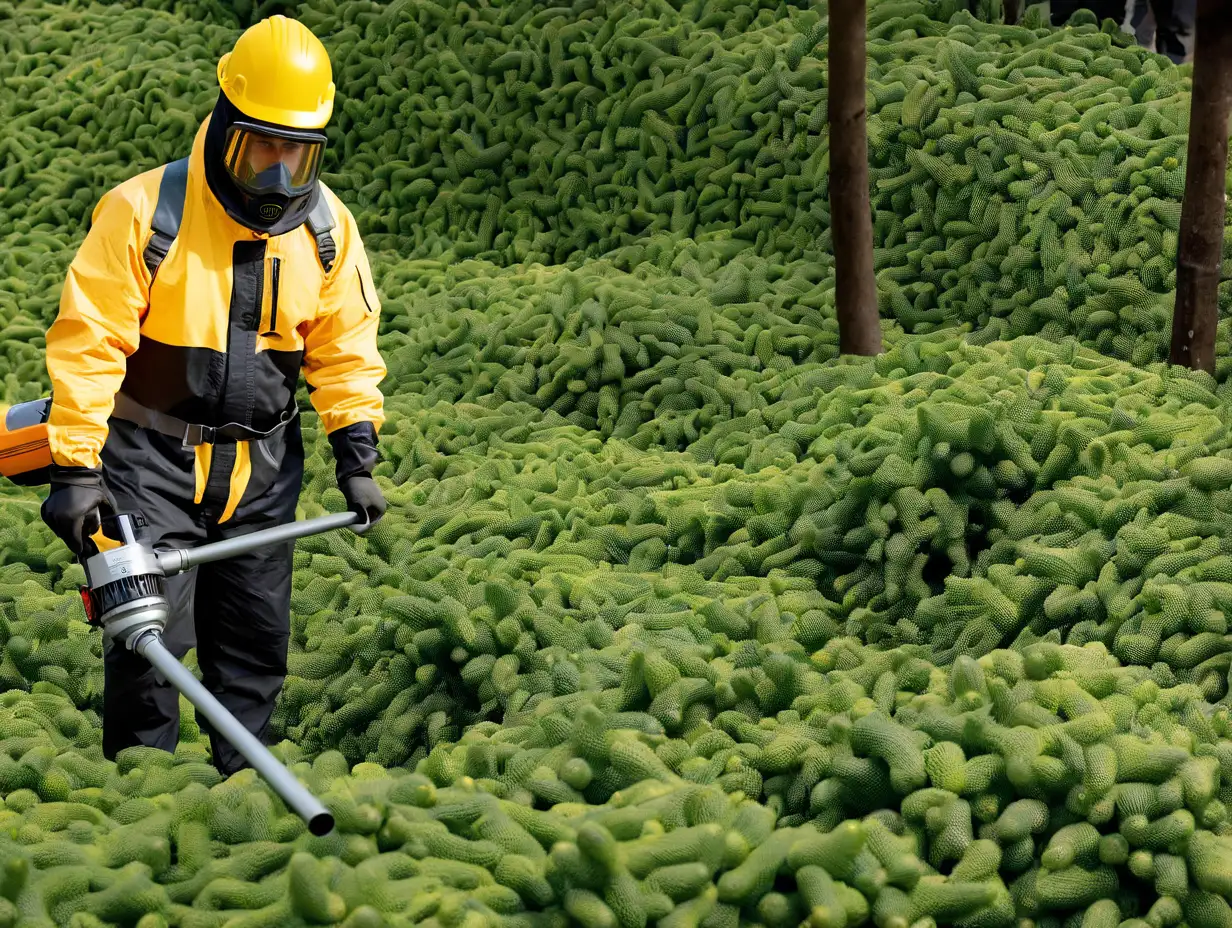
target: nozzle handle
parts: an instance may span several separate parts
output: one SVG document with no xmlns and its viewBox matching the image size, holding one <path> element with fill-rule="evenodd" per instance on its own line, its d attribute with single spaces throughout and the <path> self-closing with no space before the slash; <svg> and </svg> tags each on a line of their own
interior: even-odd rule
<svg viewBox="0 0 1232 928">
<path fill-rule="evenodd" d="M 193 548 L 160 550 L 156 552 L 157 562 L 164 575 L 168 577 L 204 563 L 226 559 L 271 545 L 298 538 L 348 526 L 362 520 L 358 514 L 349 511 L 289 523 L 222 540 Z"/>
</svg>

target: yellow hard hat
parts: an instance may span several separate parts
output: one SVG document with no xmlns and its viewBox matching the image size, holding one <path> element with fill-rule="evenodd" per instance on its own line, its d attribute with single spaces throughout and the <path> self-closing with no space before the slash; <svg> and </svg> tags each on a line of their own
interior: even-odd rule
<svg viewBox="0 0 1232 928">
<path fill-rule="evenodd" d="M 251 118 L 294 129 L 321 129 L 326 125 L 332 112 L 335 90 L 328 53 L 320 41 L 304 24 L 281 15 L 274 15 L 251 26 L 238 39 L 232 51 L 222 56 L 217 71 L 220 88 L 234 106 Z"/>
</svg>

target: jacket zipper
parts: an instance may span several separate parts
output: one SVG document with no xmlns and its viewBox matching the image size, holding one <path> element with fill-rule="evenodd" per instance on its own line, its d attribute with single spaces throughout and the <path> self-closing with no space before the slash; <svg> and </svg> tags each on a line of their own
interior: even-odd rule
<svg viewBox="0 0 1232 928">
<path fill-rule="evenodd" d="M 269 329 L 262 337 L 277 337 L 278 334 L 276 330 L 278 305 L 280 262 L 280 257 L 275 256 L 271 258 L 272 268 L 271 313 Z"/>
</svg>

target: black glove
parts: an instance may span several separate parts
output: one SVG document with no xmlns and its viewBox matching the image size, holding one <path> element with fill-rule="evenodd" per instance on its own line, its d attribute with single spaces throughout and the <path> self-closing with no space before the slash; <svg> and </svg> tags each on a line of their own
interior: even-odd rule
<svg viewBox="0 0 1232 928">
<path fill-rule="evenodd" d="M 352 527 L 360 535 L 383 516 L 387 504 L 371 473 L 379 458 L 376 430 L 370 422 L 361 422 L 346 426 L 328 434 L 335 460 L 337 483 L 345 498 L 349 509 L 366 518 L 368 523 Z"/>
<path fill-rule="evenodd" d="M 50 493 L 41 508 L 42 519 L 69 548 L 75 556 L 81 554 L 86 539 L 100 528 L 100 507 L 114 512 L 115 505 L 104 485 L 102 470 L 78 466 L 53 465 L 49 469 Z"/>
<path fill-rule="evenodd" d="M 356 533 L 361 534 L 377 522 L 385 513 L 387 504 L 383 494 L 373 478 L 368 475 L 363 474 L 347 479 L 340 487 L 350 511 L 358 513 L 368 521 L 364 524 L 357 524 L 352 526 Z"/>
</svg>

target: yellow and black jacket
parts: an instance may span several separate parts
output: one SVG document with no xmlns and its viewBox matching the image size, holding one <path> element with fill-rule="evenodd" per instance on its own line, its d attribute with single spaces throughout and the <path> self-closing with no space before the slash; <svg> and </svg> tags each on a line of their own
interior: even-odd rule
<svg viewBox="0 0 1232 928">
<path fill-rule="evenodd" d="M 68 466 L 101 467 L 105 445 L 123 416 L 117 402 L 212 428 L 235 423 L 269 438 L 195 444 L 178 442 L 165 435 L 135 443 L 128 427 L 122 442 L 127 454 L 154 453 L 184 473 L 154 478 L 162 495 L 180 491 L 208 509 L 219 523 L 231 518 L 241 505 L 271 490 L 292 447 L 299 430 L 277 427 L 293 412 L 300 371 L 304 372 L 312 402 L 338 456 L 355 457 L 338 468 L 369 469 L 375 458 L 375 436 L 385 419 L 379 385 L 387 373 L 376 340 L 381 305 L 355 220 L 345 205 L 321 182 L 319 188 L 333 215 L 334 260 L 323 263 L 315 238 L 306 225 L 276 236 L 255 232 L 231 219 L 213 196 L 204 177 L 204 144 L 208 118 L 197 133 L 189 159 L 185 202 L 179 233 L 153 276 L 144 259 L 165 166 L 135 176 L 105 193 L 94 210 L 91 227 L 68 271 L 57 317 L 46 335 L 46 362 L 53 388 L 48 433 L 53 463 Z"/>
</svg>

